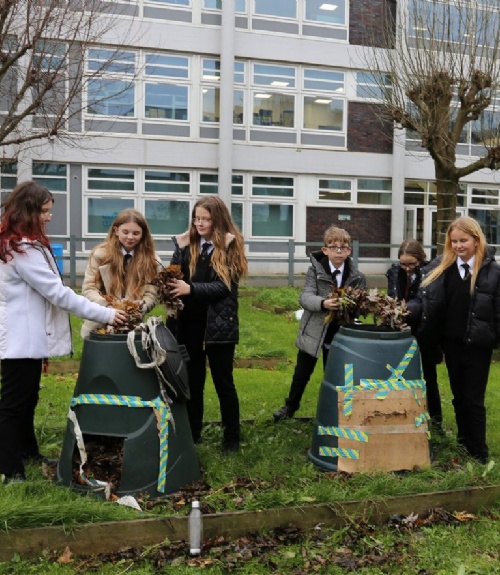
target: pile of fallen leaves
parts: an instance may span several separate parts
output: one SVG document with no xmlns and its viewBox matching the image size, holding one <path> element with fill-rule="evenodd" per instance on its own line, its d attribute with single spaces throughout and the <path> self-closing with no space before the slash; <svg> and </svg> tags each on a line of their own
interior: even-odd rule
<svg viewBox="0 0 500 575">
<path fill-rule="evenodd" d="M 127 333 L 134 330 L 143 320 L 143 314 L 140 302 L 123 299 L 119 299 L 111 295 L 105 295 L 104 297 L 109 304 L 112 307 L 126 312 L 128 317 L 125 323 L 118 326 L 112 326 L 110 325 L 94 330 L 96 333 L 105 334 L 114 334 Z"/>
<path fill-rule="evenodd" d="M 183 274 L 181 270 L 181 266 L 176 264 L 171 264 L 166 268 L 165 268 L 159 273 L 157 277 L 150 282 L 158 288 L 158 297 L 160 302 L 165 306 L 166 310 L 167 316 L 176 316 L 179 309 L 183 309 L 183 303 L 180 298 L 173 298 L 171 291 L 171 287 L 167 284 L 173 280 L 183 279 Z"/>
<path fill-rule="evenodd" d="M 375 325 L 388 327 L 397 330 L 401 330 L 407 328 L 406 319 L 409 314 L 406 303 L 379 292 L 376 288 L 368 291 L 357 288 L 348 287 L 346 288 L 334 288 L 329 297 L 337 302 L 337 308 L 329 312 L 325 319 L 325 323 L 335 321 L 342 325 L 354 324 L 356 319 L 360 317 L 366 317 L 371 314 Z"/>
</svg>

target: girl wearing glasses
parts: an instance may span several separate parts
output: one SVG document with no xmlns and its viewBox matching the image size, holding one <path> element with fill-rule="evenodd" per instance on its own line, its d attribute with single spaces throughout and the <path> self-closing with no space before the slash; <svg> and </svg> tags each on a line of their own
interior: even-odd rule
<svg viewBox="0 0 500 575">
<path fill-rule="evenodd" d="M 387 294 L 391 297 L 408 302 L 416 297 L 422 280 L 421 268 L 427 263 L 425 253 L 419 241 L 415 239 L 409 239 L 402 242 L 398 251 L 399 262 L 392 265 L 386 273 L 388 284 Z M 442 409 L 437 377 L 437 364 L 442 361 L 442 353 L 439 346 L 431 346 L 422 338 L 417 338 L 420 351 L 423 372 L 427 390 L 427 404 L 432 426 L 436 431 L 440 431 L 442 427 Z"/>
<path fill-rule="evenodd" d="M 238 287 L 240 278 L 247 274 L 247 262 L 245 254 L 243 237 L 232 220 L 228 209 L 222 200 L 215 196 L 209 196 L 197 201 L 193 209 L 190 229 L 182 235 L 173 238 L 175 250 L 170 264 L 180 264 L 184 279 L 169 282 L 173 298 L 181 298 L 185 307 L 178 312 L 177 321 L 169 317 L 167 324 L 175 334 L 179 343 L 185 345 L 190 360 L 187 364 L 191 397 L 187 404 L 187 410 L 194 442 L 198 443 L 201 439 L 204 405 L 204 393 L 207 357 L 215 388 L 219 399 L 223 429 L 222 449 L 224 453 L 238 452 L 240 441 L 239 401 L 233 377 L 233 364 L 235 347 L 239 339 L 238 306 Z"/>
</svg>

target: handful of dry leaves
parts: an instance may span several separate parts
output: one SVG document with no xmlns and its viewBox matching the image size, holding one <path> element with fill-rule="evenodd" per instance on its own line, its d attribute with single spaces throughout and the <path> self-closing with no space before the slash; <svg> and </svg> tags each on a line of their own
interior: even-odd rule
<svg viewBox="0 0 500 575">
<path fill-rule="evenodd" d="M 134 330 L 143 320 L 142 306 L 139 302 L 123 299 L 119 299 L 111 295 L 105 295 L 104 298 L 113 308 L 125 311 L 128 315 L 127 320 L 124 324 L 117 326 L 113 326 L 109 325 L 95 330 L 96 333 L 105 334 L 110 334 L 127 333 Z"/>
<path fill-rule="evenodd" d="M 184 304 L 180 298 L 174 298 L 171 293 L 171 289 L 168 285 L 168 282 L 177 279 L 183 279 L 183 274 L 181 270 L 181 266 L 176 264 L 171 264 L 166 268 L 165 268 L 150 282 L 158 288 L 158 293 L 159 301 L 165 306 L 166 310 L 167 316 L 176 316 L 179 309 L 183 310 Z"/>
<path fill-rule="evenodd" d="M 337 309 L 330 311 L 325 319 L 325 324 L 335 320 L 342 325 L 353 324 L 355 319 L 359 317 L 366 317 L 371 313 L 375 325 L 383 325 L 398 330 L 405 329 L 407 326 L 405 322 L 409 314 L 406 303 L 398 300 L 380 292 L 376 289 L 372 289 L 368 292 L 358 288 L 346 287 L 348 288 L 334 288 L 329 297 L 337 301 Z"/>
</svg>

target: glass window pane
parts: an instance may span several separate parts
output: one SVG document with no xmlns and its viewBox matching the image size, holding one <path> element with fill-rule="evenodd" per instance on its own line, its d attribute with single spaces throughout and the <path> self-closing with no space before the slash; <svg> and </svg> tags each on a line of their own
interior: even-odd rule
<svg viewBox="0 0 500 575">
<path fill-rule="evenodd" d="M 352 182 L 348 180 L 319 179 L 319 200 L 338 201 L 352 201 Z"/>
<path fill-rule="evenodd" d="M 392 191 L 392 181 L 389 179 L 372 179 L 358 178 L 358 190 L 383 190 Z"/>
<path fill-rule="evenodd" d="M 240 125 L 244 123 L 244 90 L 234 90 L 233 95 L 233 123 Z"/>
<path fill-rule="evenodd" d="M 88 229 L 88 233 L 92 233 L 107 234 L 111 225 L 120 212 L 125 209 L 134 207 L 134 199 L 106 198 L 87 198 Z"/>
<path fill-rule="evenodd" d="M 497 142 L 500 137 L 500 111 L 485 110 L 477 120 L 471 122 L 471 144 L 477 144 L 491 146 L 497 145 Z"/>
<path fill-rule="evenodd" d="M 96 169 L 88 169 L 88 190 L 99 190 L 125 192 L 133 192 L 135 189 L 135 175 L 134 171 L 108 168 Z"/>
<path fill-rule="evenodd" d="M 202 173 L 200 176 L 200 194 L 218 194 L 218 174 L 206 174 Z"/>
<path fill-rule="evenodd" d="M 255 14 L 260 15 L 293 18 L 297 17 L 297 0 L 255 0 Z"/>
<path fill-rule="evenodd" d="M 294 128 L 294 121 L 295 96 L 287 94 L 267 93 L 259 92 L 254 95 L 253 110 L 253 124 L 265 126 L 278 126 Z"/>
<path fill-rule="evenodd" d="M 145 173 L 145 192 L 175 193 L 188 194 L 190 193 L 190 173 L 174 172 L 164 172 L 147 170 Z"/>
<path fill-rule="evenodd" d="M 390 76 L 386 75 L 364 72 L 356 74 L 357 85 L 356 86 L 356 95 L 360 98 L 383 100 L 385 96 L 386 92 L 391 89 L 391 83 Z"/>
<path fill-rule="evenodd" d="M 468 214 L 479 222 L 484 233 L 488 244 L 496 245 L 500 244 L 500 210 L 469 209 Z"/>
<path fill-rule="evenodd" d="M 232 195 L 239 195 L 239 196 L 243 195 L 243 176 L 241 175 L 233 175 L 232 178 Z"/>
<path fill-rule="evenodd" d="M 345 102 L 341 100 L 336 100 L 329 98 L 322 97 L 304 96 L 304 128 L 318 130 L 343 131 L 344 111 Z"/>
<path fill-rule="evenodd" d="M 98 71 L 110 73 L 129 74 L 135 74 L 135 61 L 136 57 L 135 53 L 131 51 L 113 50 L 101 48 L 93 48 L 88 50 L 87 55 L 87 65 L 89 70 L 94 71 Z"/>
<path fill-rule="evenodd" d="M 67 192 L 67 165 L 64 164 L 33 162 L 32 168 L 33 180 L 48 188 L 49 190 L 57 192 Z"/>
<path fill-rule="evenodd" d="M 148 0 L 155 3 L 164 4 L 169 4 L 183 6 L 189 6 L 190 4 L 190 0 Z"/>
<path fill-rule="evenodd" d="M 145 200 L 145 216 L 152 234 L 167 235 L 183 233 L 189 227 L 190 209 L 190 205 L 188 201 L 171 200 Z"/>
<path fill-rule="evenodd" d="M 189 58 L 180 56 L 166 56 L 158 54 L 146 54 L 145 76 L 155 76 L 175 78 L 180 78 L 189 79 Z"/>
<path fill-rule="evenodd" d="M 217 87 L 212 87 L 206 86 L 202 88 L 202 122 L 219 122 L 220 118 L 220 89 Z"/>
<path fill-rule="evenodd" d="M 304 71 L 304 88 L 309 90 L 333 92 L 340 93 L 344 93 L 345 89 L 345 74 L 341 72 L 332 71 L 317 69 L 310 69 L 306 68 Z"/>
<path fill-rule="evenodd" d="M 258 196 L 294 197 L 294 182 L 293 178 L 279 177 L 256 177 L 258 176 L 252 178 L 252 195 Z"/>
<path fill-rule="evenodd" d="M 241 203 L 236 203 L 232 202 L 231 205 L 231 216 L 234 222 L 241 232 L 243 228 L 243 204 Z"/>
<path fill-rule="evenodd" d="M 358 204 L 386 205 L 392 205 L 392 199 L 391 194 L 387 194 L 372 192 L 359 192 L 357 198 Z"/>
<path fill-rule="evenodd" d="M 389 179 L 372 179 L 358 178 L 358 189 L 357 202 L 361 204 L 386 205 L 391 205 L 392 201 L 392 181 Z"/>
<path fill-rule="evenodd" d="M 145 102 L 145 116 L 148 118 L 160 118 L 174 120 L 188 120 L 188 87 L 182 85 L 160 84 L 152 84 L 146 83 L 145 86 L 146 97 Z"/>
<path fill-rule="evenodd" d="M 12 190 L 16 186 L 17 182 L 17 163 L 5 161 L 5 162 L 0 163 L 0 188 L 3 190 Z M 2 195 L 2 203 L 4 199 L 5 199 Z"/>
<path fill-rule="evenodd" d="M 245 63 L 236 61 L 234 65 L 234 83 L 245 83 Z"/>
<path fill-rule="evenodd" d="M 305 18 L 308 20 L 330 24 L 342 25 L 346 25 L 346 0 L 305 0 L 306 4 L 305 10 L 306 12 Z"/>
<path fill-rule="evenodd" d="M 471 195 L 471 203 L 475 204 L 486 205 L 499 206 L 499 190 L 495 189 L 473 188 Z"/>
<path fill-rule="evenodd" d="M 204 0 L 203 7 L 206 9 L 216 9 L 220 10 L 222 7 L 222 0 Z"/>
<path fill-rule="evenodd" d="M 296 71 L 294 67 L 282 66 L 275 65 L 255 64 L 253 70 L 253 83 L 258 85 L 293 88 L 295 87 L 295 81 Z"/>
<path fill-rule="evenodd" d="M 252 236 L 285 237 L 293 237 L 293 223 L 294 207 L 291 205 L 275 205 L 267 203 L 253 203 L 251 207 L 252 211 Z"/>
<path fill-rule="evenodd" d="M 215 81 L 220 81 L 220 61 L 213 59 L 203 59 L 202 63 L 203 67 L 202 74 L 202 80 Z"/>
<path fill-rule="evenodd" d="M 0 112 L 7 112 L 13 109 L 15 98 L 18 91 L 18 77 L 19 71 L 17 66 L 12 65 L 9 69 L 5 70 L 2 80 L 2 88 L 0 92 Z M 6 53 L 5 57 L 8 57 Z"/>
<path fill-rule="evenodd" d="M 133 83 L 128 81 L 97 78 L 90 81 L 87 87 L 87 112 L 91 114 L 112 116 L 131 117 L 135 117 L 135 87 Z"/>
</svg>

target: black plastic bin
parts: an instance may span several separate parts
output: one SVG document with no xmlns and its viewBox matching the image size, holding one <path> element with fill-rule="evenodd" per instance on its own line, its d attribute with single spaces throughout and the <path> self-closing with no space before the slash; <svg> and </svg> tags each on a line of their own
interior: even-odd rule
<svg viewBox="0 0 500 575">
<path fill-rule="evenodd" d="M 429 465 L 428 420 L 425 383 L 422 375 L 419 350 L 415 340 L 409 331 L 397 331 L 371 325 L 340 327 L 332 342 L 319 395 L 313 437 L 308 457 L 319 468 L 329 471 L 406 470 L 421 466 Z"/>
<path fill-rule="evenodd" d="M 121 476 L 119 484 L 112 489 L 118 496 L 144 494 L 155 497 L 171 493 L 200 478 L 200 469 L 187 415 L 185 403 L 181 401 L 165 402 L 161 398 L 159 381 L 155 370 L 138 368 L 128 349 L 126 335 L 103 335 L 93 332 L 84 341 L 80 369 L 72 400 L 73 410 L 85 441 L 93 442 L 113 438 L 123 438 L 123 451 L 121 457 Z M 81 484 L 75 469 L 74 455 L 76 447 L 75 426 L 69 419 L 56 475 L 60 483 L 78 491 L 104 493 L 103 488 L 93 484 Z M 149 362 L 138 335 L 135 340 L 136 351 L 145 363 Z M 166 424 L 166 417 L 168 413 L 172 416 Z M 100 480 L 98 474 L 94 474 L 96 480 Z"/>
</svg>

